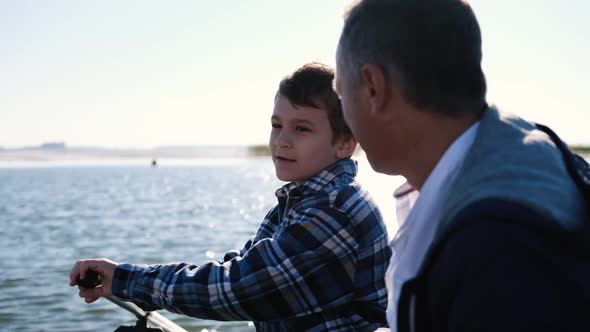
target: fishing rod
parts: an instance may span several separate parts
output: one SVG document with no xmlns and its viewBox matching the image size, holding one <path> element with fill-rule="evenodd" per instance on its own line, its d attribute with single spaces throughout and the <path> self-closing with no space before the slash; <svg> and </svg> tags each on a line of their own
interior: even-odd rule
<svg viewBox="0 0 590 332">
<path fill-rule="evenodd" d="M 133 303 L 121 300 L 119 298 L 112 296 L 104 297 L 111 302 L 135 315 L 137 321 L 135 326 L 121 326 L 113 332 L 189 332 L 159 313 L 154 311 L 145 311 Z M 85 278 L 77 280 L 77 284 L 85 288 L 93 288 L 99 285 L 101 281 L 99 274 L 93 271 L 87 271 Z M 153 327 L 148 327 L 148 321 Z"/>
<path fill-rule="evenodd" d="M 143 331 L 150 332 L 154 331 L 169 332 L 189 332 L 187 331 L 159 313 L 154 311 L 145 311 L 133 303 L 124 301 L 112 296 L 106 297 L 106 298 L 106 299 L 124 309 L 135 315 L 137 319 L 136 326 L 131 327 L 127 326 L 121 326 L 114 332 L 136 332 Z M 155 327 L 151 328 L 147 327 L 148 322 Z"/>
</svg>

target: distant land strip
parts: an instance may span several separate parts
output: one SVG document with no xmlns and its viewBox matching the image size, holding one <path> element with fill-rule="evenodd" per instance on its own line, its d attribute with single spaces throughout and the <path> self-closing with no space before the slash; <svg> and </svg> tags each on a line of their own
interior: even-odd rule
<svg viewBox="0 0 590 332">
<path fill-rule="evenodd" d="M 181 159 L 200 158 L 244 158 L 253 157 L 253 158 L 270 156 L 270 150 L 269 146 L 265 144 L 245 146 L 169 146 L 141 149 L 124 149 L 108 148 L 86 147 L 68 147 L 63 144 L 45 144 L 41 146 L 11 149 L 4 148 L 0 147 L 0 161 L 37 161 L 74 160 L 101 159 L 134 159 L 138 158 L 157 159 L 177 158 Z M 571 145 L 570 148 L 574 151 L 590 161 L 590 146 L 586 145 Z M 363 153 L 362 149 L 359 145 L 354 155 L 359 155 Z"/>
<path fill-rule="evenodd" d="M 577 153 L 585 156 L 588 157 L 590 156 L 590 146 L 574 145 L 569 147 L 573 150 L 573 151 Z"/>
<path fill-rule="evenodd" d="M 70 147 L 62 146 L 46 146 L 40 147 L 31 147 L 12 149 L 0 148 L 0 161 L 24 161 L 33 162 L 73 160 L 131 159 L 181 159 L 204 158 L 240 158 L 257 157 L 265 155 L 264 149 L 245 146 L 171 146 L 139 149 L 129 148 Z"/>
</svg>

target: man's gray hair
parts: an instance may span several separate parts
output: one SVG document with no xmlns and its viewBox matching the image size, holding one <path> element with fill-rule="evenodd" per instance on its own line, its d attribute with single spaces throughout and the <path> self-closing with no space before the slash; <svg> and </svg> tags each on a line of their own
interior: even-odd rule
<svg viewBox="0 0 590 332">
<path fill-rule="evenodd" d="M 381 68 L 387 78 L 399 85 L 408 101 L 417 106 L 448 114 L 459 114 L 485 105 L 486 82 L 481 67 L 481 33 L 475 16 L 469 5 L 459 0 L 363 0 L 354 5 L 347 13 L 343 30 L 340 38 L 338 54 L 340 64 L 346 72 L 351 82 L 358 82 L 361 67 L 365 64 L 373 64 Z"/>
</svg>

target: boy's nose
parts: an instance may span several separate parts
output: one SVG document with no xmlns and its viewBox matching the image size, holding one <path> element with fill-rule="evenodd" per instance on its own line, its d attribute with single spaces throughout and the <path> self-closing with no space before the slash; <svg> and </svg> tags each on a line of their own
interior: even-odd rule
<svg viewBox="0 0 590 332">
<path fill-rule="evenodd" d="M 277 136 L 275 140 L 275 145 L 278 147 L 283 149 L 291 147 L 291 141 L 290 137 L 283 132 Z"/>
<path fill-rule="evenodd" d="M 285 149 L 290 147 L 291 145 L 283 141 L 283 142 L 278 143 L 277 146 L 282 149 Z"/>
</svg>

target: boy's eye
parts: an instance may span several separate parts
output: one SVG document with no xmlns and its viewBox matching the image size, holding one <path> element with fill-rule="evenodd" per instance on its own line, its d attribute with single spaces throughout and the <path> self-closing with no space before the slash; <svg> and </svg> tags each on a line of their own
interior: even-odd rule
<svg viewBox="0 0 590 332">
<path fill-rule="evenodd" d="M 310 131 L 309 129 L 305 127 L 297 126 L 295 129 L 296 131 L 301 132 L 306 132 Z"/>
<path fill-rule="evenodd" d="M 281 128 L 281 125 L 276 123 L 272 123 L 272 128 Z"/>
</svg>

